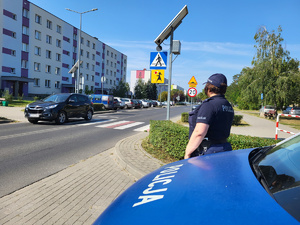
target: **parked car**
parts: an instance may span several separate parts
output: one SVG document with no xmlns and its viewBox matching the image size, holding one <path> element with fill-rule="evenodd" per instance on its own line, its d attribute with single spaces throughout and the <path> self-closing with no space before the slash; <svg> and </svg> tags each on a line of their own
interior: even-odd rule
<svg viewBox="0 0 300 225">
<path fill-rule="evenodd" d="M 152 100 L 151 101 L 153 107 L 159 106 L 158 105 L 158 103 L 156 101 Z"/>
<path fill-rule="evenodd" d="M 146 100 L 142 99 L 140 100 L 142 103 L 142 108 L 148 108 L 149 106 L 149 102 Z"/>
<path fill-rule="evenodd" d="M 292 108 L 293 107 L 287 107 L 284 111 L 283 109 L 283 114 L 290 114 L 290 112 Z"/>
<path fill-rule="evenodd" d="M 120 103 L 118 99 L 114 98 L 114 103 L 113 101 L 114 107 L 113 106 L 114 110 L 120 109 Z"/>
<path fill-rule="evenodd" d="M 142 103 L 140 101 L 136 99 L 132 99 L 133 104 L 133 108 L 137 109 L 142 107 Z"/>
<path fill-rule="evenodd" d="M 140 179 L 117 198 L 101 215 L 93 224 L 98 225 L 128 224 L 132 225 L 169 224 L 175 225 L 190 224 L 205 224 L 209 225 L 230 224 L 241 224 L 245 225 L 262 224 L 280 224 L 299 225 L 300 219 L 300 141 L 300 134 L 273 146 L 231 151 L 201 156 L 175 162 L 164 166 Z"/>
<path fill-rule="evenodd" d="M 266 118 L 272 119 L 271 118 L 275 119 L 277 115 L 277 112 L 274 106 L 268 105 L 264 106 L 263 105 L 261 109 L 260 110 L 260 115 L 265 117 Z"/>
<path fill-rule="evenodd" d="M 125 106 L 125 102 L 126 101 L 122 100 L 123 99 L 119 97 L 115 97 L 113 98 L 118 100 L 120 104 L 120 107 L 122 110 Z"/>
<path fill-rule="evenodd" d="M 194 110 L 202 104 L 203 103 L 198 103 L 192 106 L 192 112 Z"/>
<path fill-rule="evenodd" d="M 89 95 L 89 97 L 93 103 L 102 103 L 106 109 L 113 109 L 114 107 L 114 97 L 111 95 L 94 94 L 90 94 L 92 95 Z"/>
<path fill-rule="evenodd" d="M 300 115 L 300 107 L 293 107 L 290 112 L 291 115 Z"/>
<path fill-rule="evenodd" d="M 25 108 L 24 114 L 30 123 L 38 123 L 39 120 L 46 121 L 54 121 L 58 124 L 62 124 L 66 122 L 69 118 L 74 117 L 82 117 L 87 120 L 91 120 L 94 112 L 93 105 L 90 99 L 86 95 L 78 94 L 66 93 L 57 94 L 51 95 L 45 99 L 28 104 Z"/>
<path fill-rule="evenodd" d="M 125 107 L 123 108 L 128 109 L 133 108 L 133 103 L 131 99 L 127 98 L 121 98 L 121 100 L 125 102 Z"/>
</svg>

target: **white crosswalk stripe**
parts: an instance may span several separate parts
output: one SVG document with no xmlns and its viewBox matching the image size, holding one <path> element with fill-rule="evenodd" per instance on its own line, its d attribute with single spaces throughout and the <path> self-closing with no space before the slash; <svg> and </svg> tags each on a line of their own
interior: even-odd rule
<svg viewBox="0 0 300 225">
<path fill-rule="evenodd" d="M 132 123 L 118 127 L 114 128 L 115 129 L 123 130 L 131 127 L 137 126 L 144 123 L 145 122 L 136 122 Z"/>
<path fill-rule="evenodd" d="M 136 131 L 142 132 L 146 130 L 148 131 L 150 128 L 150 124 L 146 125 L 142 127 L 135 129 L 133 130 Z"/>
<path fill-rule="evenodd" d="M 120 130 L 124 130 L 130 128 L 138 126 L 145 123 L 146 122 L 139 122 L 123 120 L 120 121 L 115 121 L 116 119 L 103 119 L 105 120 L 97 121 L 92 121 L 88 123 L 84 123 L 76 125 L 78 126 L 94 126 L 98 128 L 108 128 Z M 150 126 L 149 124 L 133 130 L 134 131 L 140 132 L 142 131 L 149 130 Z M 114 120 L 115 122 L 113 122 Z"/>
</svg>

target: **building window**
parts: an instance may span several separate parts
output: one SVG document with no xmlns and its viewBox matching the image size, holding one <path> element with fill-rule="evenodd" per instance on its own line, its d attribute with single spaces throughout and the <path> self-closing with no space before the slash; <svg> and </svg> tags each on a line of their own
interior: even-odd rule
<svg viewBox="0 0 300 225">
<path fill-rule="evenodd" d="M 56 54 L 56 61 L 61 61 L 61 54 L 57 53 Z"/>
<path fill-rule="evenodd" d="M 114 63 L 114 68 L 116 68 L 116 63 Z"/>
<path fill-rule="evenodd" d="M 22 29 L 22 33 L 26 35 L 29 35 L 29 28 L 25 26 L 23 26 Z"/>
<path fill-rule="evenodd" d="M 16 14 L 12 14 L 12 18 L 11 16 L 12 19 L 17 20 L 17 15 Z"/>
<path fill-rule="evenodd" d="M 117 59 L 117 55 L 115 53 L 115 59 Z"/>
<path fill-rule="evenodd" d="M 51 58 L 51 51 L 50 50 L 46 50 L 46 58 L 52 59 Z"/>
<path fill-rule="evenodd" d="M 87 46 L 90 47 L 90 42 L 91 41 L 87 40 Z"/>
<path fill-rule="evenodd" d="M 12 74 L 15 74 L 15 68 L 10 68 Z"/>
<path fill-rule="evenodd" d="M 110 80 L 110 85 L 112 85 L 112 80 Z"/>
<path fill-rule="evenodd" d="M 48 29 L 52 29 L 52 21 L 48 20 L 47 21 L 47 27 Z"/>
<path fill-rule="evenodd" d="M 46 43 L 51 44 L 52 44 L 52 36 L 48 35 L 46 35 Z"/>
<path fill-rule="evenodd" d="M 41 40 L 41 32 L 36 30 L 35 31 L 35 39 L 40 40 Z"/>
<path fill-rule="evenodd" d="M 81 37 L 81 44 L 84 44 L 84 38 Z"/>
<path fill-rule="evenodd" d="M 55 73 L 56 75 L 60 75 L 60 68 L 58 67 L 55 68 Z"/>
<path fill-rule="evenodd" d="M 88 59 L 90 54 L 90 53 L 87 51 L 86 56 Z"/>
<path fill-rule="evenodd" d="M 77 47 L 73 46 L 73 53 L 77 53 Z"/>
<path fill-rule="evenodd" d="M 107 60 L 106 65 L 109 65 L 109 60 Z"/>
<path fill-rule="evenodd" d="M 95 54 L 92 54 L 92 60 L 95 60 Z"/>
<path fill-rule="evenodd" d="M 34 78 L 34 85 L 35 87 L 39 87 L 40 85 L 40 79 L 38 78 Z"/>
<path fill-rule="evenodd" d="M 29 11 L 28 10 L 24 8 L 23 11 L 23 17 L 28 18 L 29 18 Z"/>
<path fill-rule="evenodd" d="M 21 62 L 21 66 L 23 69 L 27 69 L 27 67 L 28 61 L 26 60 L 22 60 Z"/>
<path fill-rule="evenodd" d="M 22 43 L 22 51 L 27 52 L 28 52 L 29 47 L 28 44 L 24 43 Z"/>
<path fill-rule="evenodd" d="M 45 70 L 46 73 L 51 73 L 51 66 L 50 65 L 46 65 Z"/>
<path fill-rule="evenodd" d="M 89 74 L 86 74 L 86 79 L 88 82 L 89 78 Z"/>
<path fill-rule="evenodd" d="M 95 49 L 95 43 L 93 43 L 93 47 L 91 48 Z"/>
<path fill-rule="evenodd" d="M 113 53 L 111 51 L 111 56 L 113 59 Z"/>
<path fill-rule="evenodd" d="M 57 39 L 56 40 L 56 47 L 62 48 L 61 47 L 61 40 Z"/>
<path fill-rule="evenodd" d="M 45 82 L 45 87 L 50 88 L 51 86 L 51 81 L 46 79 Z"/>
<path fill-rule="evenodd" d="M 60 33 L 61 35 L 62 27 L 59 25 L 57 25 L 57 33 Z"/>
<path fill-rule="evenodd" d="M 109 56 L 109 51 L 107 49 L 107 56 Z"/>
<path fill-rule="evenodd" d="M 95 65 L 92 65 L 92 71 L 95 71 Z"/>
<path fill-rule="evenodd" d="M 94 81 L 94 75 L 91 76 L 92 81 Z"/>
<path fill-rule="evenodd" d="M 11 32 L 11 36 L 14 38 L 16 38 L 16 32 Z"/>
<path fill-rule="evenodd" d="M 77 40 L 77 34 L 73 34 L 73 39 L 76 40 Z"/>
<path fill-rule="evenodd" d="M 55 83 L 55 88 L 58 88 L 56 89 L 60 88 L 60 83 L 61 82 L 57 81 Z"/>
<path fill-rule="evenodd" d="M 89 69 L 89 63 L 86 63 L 86 69 Z"/>
<path fill-rule="evenodd" d="M 83 56 L 83 50 L 81 48 L 80 53 L 80 55 Z"/>
<path fill-rule="evenodd" d="M 39 24 L 41 24 L 41 16 L 40 16 L 36 14 L 35 17 L 35 22 Z"/>
<path fill-rule="evenodd" d="M 36 71 L 40 71 L 40 63 L 34 62 L 34 70 Z"/>
<path fill-rule="evenodd" d="M 41 56 L 41 48 L 36 46 L 35 47 L 35 55 Z"/>
</svg>

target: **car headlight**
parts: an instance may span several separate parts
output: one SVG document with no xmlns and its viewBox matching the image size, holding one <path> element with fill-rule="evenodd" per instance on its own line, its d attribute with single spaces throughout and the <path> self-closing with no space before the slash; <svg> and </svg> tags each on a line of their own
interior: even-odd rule
<svg viewBox="0 0 300 225">
<path fill-rule="evenodd" d="M 57 104 L 54 105 L 46 106 L 45 109 L 52 109 L 58 106 L 57 105 Z"/>
</svg>

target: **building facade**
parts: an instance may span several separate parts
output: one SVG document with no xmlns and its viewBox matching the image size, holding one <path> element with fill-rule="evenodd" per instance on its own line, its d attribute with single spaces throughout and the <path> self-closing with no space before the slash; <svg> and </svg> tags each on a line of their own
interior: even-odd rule
<svg viewBox="0 0 300 225">
<path fill-rule="evenodd" d="M 0 87 L 2 91 L 8 90 L 15 96 L 21 95 L 28 96 L 34 96 L 45 95 L 56 93 L 75 92 L 75 76 L 70 71 L 78 60 L 79 31 L 80 30 L 36 5 L 26 0 L 0 0 L 1 17 L 0 24 L 2 33 L 0 36 L 0 45 L 2 52 L 0 55 Z M 127 56 L 86 33 L 81 31 L 81 59 L 80 70 L 79 89 L 91 91 L 95 93 L 108 93 L 117 85 L 120 80 L 126 80 Z"/>
</svg>

